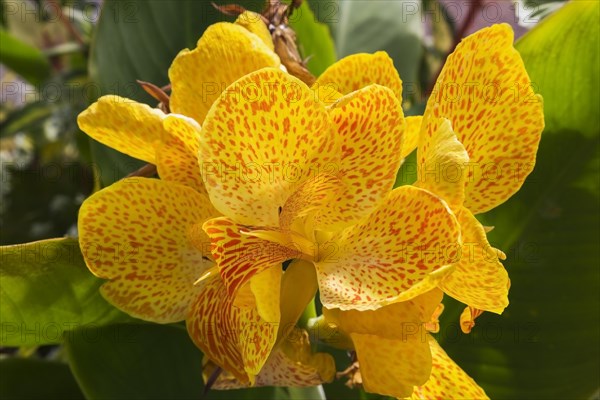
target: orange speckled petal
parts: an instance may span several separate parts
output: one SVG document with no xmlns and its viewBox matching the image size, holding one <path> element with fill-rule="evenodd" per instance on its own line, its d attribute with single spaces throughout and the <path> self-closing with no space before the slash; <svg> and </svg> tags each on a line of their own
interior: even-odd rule
<svg viewBox="0 0 600 400">
<path fill-rule="evenodd" d="M 424 384 L 430 376 L 431 368 L 431 353 L 428 345 L 422 334 L 408 335 L 403 339 L 387 339 L 375 335 L 352 333 L 350 335 L 354 344 L 360 367 L 364 391 L 400 398 L 410 396 L 415 386 Z"/>
<path fill-rule="evenodd" d="M 194 343 L 212 360 L 219 366 L 232 374 L 240 381 L 252 383 L 271 353 L 277 337 L 279 321 L 267 321 L 261 318 L 255 307 L 237 307 L 233 305 L 233 298 L 227 295 L 227 291 L 219 275 L 214 275 L 197 284 L 202 290 L 190 307 L 187 321 L 187 329 Z"/>
<path fill-rule="evenodd" d="M 392 91 L 400 102 L 402 99 L 402 82 L 393 64 L 393 60 L 384 52 L 380 51 L 373 54 L 360 53 L 351 55 L 343 58 L 327 68 L 317 80 L 315 85 L 321 85 L 334 84 L 337 91 L 344 95 L 372 84 L 377 84 L 388 87 Z"/>
<path fill-rule="evenodd" d="M 192 244 L 193 224 L 211 218 L 215 212 L 206 196 L 184 186 L 154 179 L 138 178 L 129 178 L 120 181 L 92 195 L 81 206 L 78 223 L 80 245 L 88 268 L 98 277 L 110 280 L 102 286 L 102 294 L 115 306 L 138 318 L 163 323 L 179 321 L 184 319 L 189 304 L 198 293 L 198 288 L 192 284 L 206 271 L 215 265 Z"/>
<path fill-rule="evenodd" d="M 326 353 L 312 353 L 307 332 L 296 328 L 290 335 L 272 354 L 256 379 L 255 386 L 276 386 L 299 387 L 315 386 L 327 382 L 331 382 L 335 376 L 336 369 L 332 356 Z M 212 388 L 218 390 L 236 389 L 248 387 L 235 378 L 231 373 L 221 373 Z M 203 367 L 203 373 L 205 380 L 214 372 L 214 366 L 209 362 Z"/>
<path fill-rule="evenodd" d="M 422 120 L 422 116 L 411 116 L 405 118 L 406 124 L 404 135 L 404 141 L 402 147 L 401 158 L 404 159 L 409 155 L 417 148 L 419 140 L 421 128 Z"/>
<path fill-rule="evenodd" d="M 311 89 L 314 93 L 315 99 L 316 99 L 327 105 L 331 105 L 338 101 L 344 95 L 337 91 L 337 85 L 334 83 L 329 83 L 325 84 L 312 84 Z"/>
<path fill-rule="evenodd" d="M 264 43 L 262 39 L 242 26 L 230 23 L 223 22 L 210 25 L 205 31 L 194 50 L 183 49 L 174 60 L 169 70 L 169 76 L 172 86 L 172 91 L 170 99 L 170 107 L 173 112 L 191 117 L 202 124 L 212 104 L 231 83 L 250 72 L 266 67 L 279 67 L 280 61 L 276 54 Z"/>
<path fill-rule="evenodd" d="M 337 174 L 344 186 L 342 193 L 320 213 L 319 226 L 328 231 L 336 231 L 345 228 L 371 212 L 392 189 L 401 161 L 400 155 L 405 125 L 401 105 L 390 89 L 377 85 L 370 85 L 344 97 L 330 109 L 331 116 L 341 142 L 341 159 Z"/>
<path fill-rule="evenodd" d="M 233 298 L 227 295 L 226 288 L 219 275 L 215 274 L 197 284 L 200 290 L 199 294 L 189 308 L 189 312 L 186 322 L 187 329 L 191 338 L 204 354 L 226 371 L 232 374 L 239 380 L 243 382 L 250 382 L 244 369 L 241 352 L 238 343 L 240 308 L 233 307 Z"/>
<path fill-rule="evenodd" d="M 271 35 L 266 25 L 263 21 L 261 15 L 257 13 L 249 11 L 246 11 L 239 15 L 235 22 L 235 24 L 242 26 L 259 37 L 262 41 L 270 50 L 274 50 L 274 47 Z"/>
<path fill-rule="evenodd" d="M 475 326 L 475 320 L 484 312 L 481 310 L 466 306 L 460 316 L 459 321 L 462 333 L 469 334 Z"/>
<path fill-rule="evenodd" d="M 458 141 L 449 121 L 445 119 L 431 118 L 425 122 L 425 126 L 420 135 L 417 157 L 418 167 L 418 178 L 416 185 L 435 194 L 447 202 L 452 210 L 457 211 L 463 204 L 465 197 L 465 187 L 466 177 L 465 165 L 469 162 L 469 157 L 463 145 Z"/>
<path fill-rule="evenodd" d="M 342 182 L 338 177 L 327 174 L 320 174 L 312 178 L 305 180 L 288 199 L 282 208 L 279 218 L 280 227 L 282 231 L 287 231 L 291 230 L 297 233 L 302 234 L 306 237 L 311 237 L 314 233 L 313 229 L 315 214 L 320 210 L 335 200 L 342 187 Z"/>
<path fill-rule="evenodd" d="M 428 381 L 422 386 L 416 387 L 412 395 L 411 400 L 452 399 L 485 400 L 489 398 L 481 388 L 453 361 L 432 337 L 429 337 L 429 344 L 432 355 L 432 366 L 431 375 Z"/>
<path fill-rule="evenodd" d="M 437 81 L 434 92 L 427 103 L 426 114 L 449 119 L 459 140 L 465 147 L 470 157 L 469 178 L 466 187 L 465 206 L 475 214 L 487 211 L 502 203 L 518 190 L 534 166 L 540 135 L 544 126 L 543 108 L 541 97 L 535 95 L 521 57 L 513 45 L 513 30 L 508 24 L 500 24 L 483 29 L 464 39 L 448 58 Z"/>
<path fill-rule="evenodd" d="M 170 114 L 163 121 L 163 125 L 166 131 L 170 134 L 166 140 L 161 144 L 157 151 L 157 168 L 161 179 L 168 181 L 177 182 L 193 188 L 202 193 L 206 193 L 200 172 L 197 156 L 199 144 L 200 127 L 193 119 L 175 114 Z"/>
<path fill-rule="evenodd" d="M 238 290 L 242 287 L 256 274 L 275 266 L 281 266 L 282 262 L 300 254 L 279 244 L 246 234 L 250 229 L 242 225 L 238 225 L 227 217 L 211 219 L 205 223 L 203 228 L 210 238 L 212 254 L 218 266 L 221 275 L 230 295 L 235 296 Z"/>
<path fill-rule="evenodd" d="M 470 306 L 475 308 L 500 314 L 508 305 L 509 278 L 505 269 L 498 259 L 499 253 L 488 242 L 483 226 L 471 213 L 468 209 L 463 208 L 457 216 L 461 226 L 463 245 L 460 259 L 455 265 L 455 270 L 445 278 L 440 285 L 444 292 L 456 299 Z"/>
<path fill-rule="evenodd" d="M 79 115 L 77 120 L 80 129 L 96 140 L 114 149 L 138 159 L 155 164 L 155 149 L 166 134 L 163 128 L 162 121 L 165 115 L 161 110 L 152 108 L 145 104 L 138 103 L 133 100 L 113 95 L 108 95 L 100 98 Z"/>
<path fill-rule="evenodd" d="M 457 249 L 460 249 L 460 227 L 448 207 L 436 196 L 422 189 L 412 186 L 403 186 L 393 190 L 378 208 L 361 222 L 347 229 L 332 239 L 328 246 L 321 246 L 328 251 L 316 263 L 322 304 L 328 308 L 371 310 L 402 300 L 409 300 L 402 295 L 408 291 L 434 271 L 450 263 L 455 262 Z M 412 298 L 423 292 L 412 290 Z M 431 289 L 426 285 L 422 287 L 424 291 Z"/>
<path fill-rule="evenodd" d="M 227 89 L 227 94 L 217 100 L 206 119 L 202 128 L 199 158 L 206 187 L 213 203 L 218 210 L 238 223 L 258 226 L 279 227 L 279 210 L 302 181 L 328 171 L 329 163 L 334 167 L 339 155 L 336 141 L 330 126 L 328 114 L 323 104 L 314 100 L 313 92 L 301 81 L 277 69 L 267 68 L 242 77 Z"/>
</svg>

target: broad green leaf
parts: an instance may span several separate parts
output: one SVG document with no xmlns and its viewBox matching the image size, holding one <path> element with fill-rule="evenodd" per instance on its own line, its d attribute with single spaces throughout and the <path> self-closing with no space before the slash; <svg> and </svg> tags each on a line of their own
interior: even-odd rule
<svg viewBox="0 0 600 400">
<path fill-rule="evenodd" d="M 502 315 L 485 314 L 476 320 L 477 324 L 469 336 L 461 334 L 457 319 L 463 307 L 453 303 L 444 311 L 440 339 L 446 351 L 494 398 L 588 398 L 597 390 L 600 373 L 598 339 L 600 332 L 598 293 L 600 289 L 598 262 L 600 258 L 599 209 L 600 192 L 598 188 L 599 174 L 598 141 L 573 131 L 546 133 L 542 140 L 535 170 L 519 193 L 506 203 L 481 218 L 483 223 L 496 228 L 488 234 L 492 245 L 506 251 L 508 258 L 504 263 L 511 279 L 510 305 Z"/>
<path fill-rule="evenodd" d="M 38 49 L 22 42 L 0 27 L 0 62 L 4 64 L 25 79 L 35 85 L 39 85 L 50 75 L 50 65 L 45 55 Z"/>
<path fill-rule="evenodd" d="M 535 89 L 543 95 L 547 131 L 557 131 L 563 129 L 576 130 L 591 138 L 598 132 L 600 124 L 598 119 L 600 84 L 600 54 L 598 50 L 600 45 L 600 1 L 572 1 L 539 24 L 539 26 L 521 39 L 516 46 L 523 57 Z"/>
<path fill-rule="evenodd" d="M 308 59 L 307 66 L 312 73 L 317 76 L 321 74 L 325 69 L 336 61 L 335 47 L 328 26 L 322 23 L 318 22 L 308 3 L 304 2 L 299 9 L 295 10 L 290 19 L 290 25 L 296 33 L 301 53 L 304 58 Z"/>
<path fill-rule="evenodd" d="M 24 244 L 0 247 L 0 328 L 0 346 L 28 346 L 62 342 L 65 332 L 83 326 L 95 326 L 131 319 L 103 300 L 98 290 L 102 281 L 91 274 L 84 263 L 77 240 L 68 238 L 47 240 Z"/>
<path fill-rule="evenodd" d="M 407 98 L 416 94 L 416 85 L 423 48 L 424 27 L 421 20 L 421 13 L 420 2 L 404 0 L 378 0 L 370 1 L 359 0 L 355 1 L 343 1 L 339 3 L 339 21 L 335 26 L 335 36 L 337 53 L 340 58 L 351 54 L 363 52 L 371 53 L 380 50 L 386 51 L 394 61 L 396 67 L 403 81 L 403 97 Z"/>
<path fill-rule="evenodd" d="M 60 362 L 28 358 L 9 358 L 0 360 L 0 398 L 18 400 L 66 399 L 75 400 L 84 398 L 67 364 Z"/>
<path fill-rule="evenodd" d="M 72 370 L 87 398 L 94 399 L 120 398 L 135 399 L 169 399 L 244 400 L 258 399 L 271 400 L 306 399 L 317 400 L 322 397 L 314 397 L 309 389 L 267 388 L 258 388 L 239 390 L 217 391 L 213 390 L 203 397 L 204 388 L 201 375 L 202 353 L 193 345 L 183 325 L 133 325 L 123 324 L 91 329 L 78 330 L 67 336 L 66 348 Z"/>
</svg>

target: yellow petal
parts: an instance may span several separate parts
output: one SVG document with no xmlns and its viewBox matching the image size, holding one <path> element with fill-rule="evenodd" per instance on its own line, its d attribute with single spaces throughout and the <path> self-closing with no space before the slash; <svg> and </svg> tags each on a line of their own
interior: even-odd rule
<svg viewBox="0 0 600 400">
<path fill-rule="evenodd" d="M 198 284 L 201 291 L 191 306 L 187 320 L 187 329 L 194 343 L 212 360 L 219 366 L 232 374 L 240 381 L 252 383 L 256 376 L 267 360 L 276 341 L 280 321 L 270 321 L 262 319 L 256 308 L 250 307 L 237 307 L 233 305 L 233 298 L 227 294 L 226 288 L 219 276 L 215 275 L 204 280 Z"/>
<path fill-rule="evenodd" d="M 271 35 L 266 25 L 263 21 L 261 15 L 257 13 L 249 11 L 245 11 L 239 15 L 235 22 L 235 24 L 242 26 L 259 37 L 262 41 L 270 50 L 274 50 L 274 47 Z"/>
<path fill-rule="evenodd" d="M 483 29 L 463 40 L 447 60 L 435 86 L 435 91 L 427 103 L 426 114 L 449 119 L 459 140 L 465 147 L 470 157 L 469 179 L 467 183 L 465 206 L 475 214 L 487 211 L 502 203 L 520 188 L 528 174 L 533 170 L 540 136 L 544 126 L 542 99 L 533 93 L 530 81 L 519 53 L 513 47 L 513 29 L 506 23 Z"/>
<path fill-rule="evenodd" d="M 343 95 L 337 91 L 337 85 L 334 83 L 329 83 L 325 84 L 312 84 L 311 89 L 314 93 L 314 97 L 318 100 L 327 105 L 331 105 L 338 101 Z"/>
<path fill-rule="evenodd" d="M 279 217 L 279 226 L 282 231 L 293 231 L 310 239 L 314 234 L 314 225 L 320 223 L 320 216 L 316 215 L 319 211 L 336 200 L 338 194 L 341 190 L 343 185 L 342 181 L 336 176 L 328 174 L 321 174 L 312 178 L 305 180 L 287 200 L 281 210 Z"/>
<path fill-rule="evenodd" d="M 186 325 L 190 336 L 194 342 L 202 351 L 207 356 L 225 371 L 229 372 L 242 382 L 249 382 L 248 376 L 244 369 L 241 351 L 238 344 L 240 309 L 233 306 L 233 299 L 227 295 L 226 288 L 218 275 L 213 275 L 201 282 L 197 285 L 201 291 L 189 308 L 189 314 L 186 320 Z"/>
<path fill-rule="evenodd" d="M 422 116 L 411 116 L 405 118 L 406 124 L 404 134 L 404 141 L 402 147 L 401 158 L 404 159 L 414 151 L 417 147 L 419 140 L 422 120 Z"/>
<path fill-rule="evenodd" d="M 432 367 L 430 379 L 423 385 L 415 388 L 411 398 L 413 400 L 446 399 L 460 399 L 479 400 L 490 399 L 483 390 L 452 360 L 432 337 L 429 337 L 429 344 L 432 355 Z"/>
<path fill-rule="evenodd" d="M 199 144 L 200 131 L 200 127 L 193 119 L 175 114 L 170 114 L 163 121 L 163 125 L 166 131 L 170 134 L 166 140 L 160 145 L 157 151 L 156 162 L 159 175 L 163 180 L 181 183 L 194 189 L 202 193 L 206 193 L 201 177 L 197 156 Z"/>
<path fill-rule="evenodd" d="M 289 265 L 283 275 L 281 282 L 281 320 L 279 336 L 286 337 L 294 328 L 298 320 L 308 304 L 314 297 L 318 289 L 316 273 L 314 266 L 309 262 L 302 260 L 294 260 Z"/>
<path fill-rule="evenodd" d="M 498 259 L 499 253 L 488 243 L 483 225 L 464 207 L 457 216 L 461 227 L 463 242 L 460 260 L 456 263 L 454 271 L 441 281 L 440 288 L 446 293 L 456 299 L 472 307 L 500 314 L 508 305 L 508 297 L 509 279 L 506 271 Z"/>
<path fill-rule="evenodd" d="M 279 323 L 281 317 L 280 306 L 280 291 L 283 272 L 279 264 L 267 269 L 257 274 L 251 278 L 249 283 L 251 291 L 255 298 L 256 309 L 261 318 L 266 321 Z"/>
<path fill-rule="evenodd" d="M 375 310 L 360 311 L 323 308 L 323 314 L 327 322 L 333 323 L 344 332 L 375 335 L 384 338 L 405 340 L 409 337 L 420 337 L 425 334 L 424 324 L 430 321 L 432 315 L 442 300 L 443 294 L 440 289 L 434 289 L 410 300 L 388 305 Z"/>
<path fill-rule="evenodd" d="M 257 377 L 254 386 L 276 386 L 299 387 L 316 386 L 333 380 L 336 371 L 333 357 L 326 353 L 312 353 L 307 332 L 296 328 L 291 334 L 273 353 Z M 219 375 L 212 388 L 218 390 L 245 388 L 250 386 L 236 379 L 234 375 L 225 371 Z M 205 381 L 215 372 L 215 366 L 211 361 L 207 361 L 202 369 Z"/>
<path fill-rule="evenodd" d="M 211 25 L 206 30 L 198 42 L 195 50 L 182 50 L 174 60 L 169 70 L 169 76 L 172 86 L 172 91 L 170 99 L 170 107 L 172 111 L 193 118 L 201 124 L 212 104 L 231 83 L 248 73 L 266 67 L 279 67 L 280 63 L 279 58 L 259 37 L 242 26 L 224 22 Z"/>
<path fill-rule="evenodd" d="M 447 202 L 452 210 L 457 211 L 463 204 L 465 197 L 465 184 L 467 177 L 465 167 L 469 161 L 469 157 L 463 145 L 458 141 L 449 121 L 445 119 L 432 118 L 426 119 L 425 126 L 420 136 L 417 158 L 418 166 L 418 178 L 416 185 L 435 194 Z"/>
<path fill-rule="evenodd" d="M 475 321 L 484 311 L 467 306 L 463 311 L 460 316 L 460 323 L 461 331 L 466 334 L 469 334 L 475 325 Z"/>
<path fill-rule="evenodd" d="M 163 112 L 132 100 L 114 95 L 108 95 L 100 98 L 79 115 L 77 120 L 80 129 L 96 140 L 114 149 L 138 159 L 155 164 L 155 150 L 166 134 L 162 125 L 162 120 L 165 116 Z"/>
<path fill-rule="evenodd" d="M 279 244 L 246 234 L 249 229 L 245 226 L 239 225 L 226 217 L 212 219 L 206 222 L 203 227 L 205 231 L 210 238 L 212 254 L 219 268 L 220 273 L 229 294 L 233 297 L 255 275 L 276 266 L 280 268 L 283 261 L 299 256 L 299 253 Z"/>
<path fill-rule="evenodd" d="M 324 230 L 333 231 L 340 230 L 350 225 L 371 212 L 393 188 L 401 160 L 400 155 L 405 125 L 401 105 L 391 90 L 379 85 L 371 85 L 345 96 L 332 107 L 330 112 L 337 134 L 341 141 L 341 160 L 335 171 L 344 186 L 342 193 L 321 212 L 319 224 Z"/>
<path fill-rule="evenodd" d="M 207 190 L 215 207 L 228 217 L 241 224 L 278 227 L 280 209 L 303 181 L 334 168 L 339 155 L 336 141 L 331 129 L 328 114 L 323 104 L 315 100 L 312 92 L 304 83 L 277 69 L 268 68 L 246 75 L 228 88 L 226 96 L 222 96 L 214 105 L 203 124 L 199 156 L 203 175 Z"/>
<path fill-rule="evenodd" d="M 393 60 L 384 52 L 380 51 L 373 54 L 369 54 L 363 53 L 351 55 L 343 58 L 327 68 L 314 84 L 319 86 L 333 84 L 337 91 L 344 95 L 372 84 L 378 84 L 387 87 L 392 90 L 398 100 L 401 101 L 402 97 L 402 82 L 393 64 Z"/>
<path fill-rule="evenodd" d="M 110 280 L 100 289 L 108 301 L 133 316 L 147 320 L 163 323 L 179 321 L 184 319 L 189 305 L 199 290 L 193 283 L 207 270 L 215 265 L 205 257 L 209 254 L 197 249 L 192 242 L 193 225 L 212 217 L 216 213 L 206 196 L 202 195 L 187 187 L 154 179 L 138 178 L 129 178 L 118 182 L 94 194 L 85 201 L 80 210 L 78 224 L 80 245 L 88 268 L 97 276 Z"/>
<path fill-rule="evenodd" d="M 394 190 L 375 211 L 358 224 L 347 229 L 333 238 L 328 249 L 334 249 L 322 255 L 316 264 L 322 304 L 328 308 L 366 310 L 373 309 L 402 300 L 409 300 L 402 295 L 425 279 L 429 274 L 455 261 L 460 238 L 460 228 L 454 216 L 445 204 L 437 197 L 427 191 L 411 186 L 403 186 Z M 412 298 L 423 292 L 412 290 Z M 431 287 L 423 286 L 424 291 Z"/>
<path fill-rule="evenodd" d="M 426 341 L 421 337 L 408 336 L 404 339 L 388 339 L 373 335 L 352 333 L 351 337 L 355 346 L 357 357 L 359 362 L 364 391 L 400 398 L 409 396 L 413 391 L 413 387 L 424 384 L 430 376 L 431 368 L 431 354 Z"/>
</svg>

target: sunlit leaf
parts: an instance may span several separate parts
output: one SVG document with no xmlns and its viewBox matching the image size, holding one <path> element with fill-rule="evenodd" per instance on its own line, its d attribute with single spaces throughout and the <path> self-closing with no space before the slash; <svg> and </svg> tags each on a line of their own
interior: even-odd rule
<svg viewBox="0 0 600 400">
<path fill-rule="evenodd" d="M 65 332 L 82 326 L 97 326 L 131 319 L 106 302 L 97 291 L 102 281 L 91 274 L 84 263 L 77 240 L 68 238 L 41 241 L 18 245 L 0 247 L 0 257 L 2 261 L 0 265 L 0 344 L 7 346 L 27 346 L 62 342 Z"/>
</svg>

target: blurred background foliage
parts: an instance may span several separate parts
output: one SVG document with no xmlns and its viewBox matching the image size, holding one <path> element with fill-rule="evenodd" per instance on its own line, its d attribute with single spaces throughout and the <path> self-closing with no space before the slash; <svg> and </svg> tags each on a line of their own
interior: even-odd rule
<svg viewBox="0 0 600 400">
<path fill-rule="evenodd" d="M 99 280 L 88 273 L 75 240 L 78 207 L 90 193 L 121 178 L 140 167 L 140 163 L 86 137 L 76 126 L 76 115 L 101 94 L 113 93 L 156 105 L 135 81 L 139 79 L 166 86 L 168 65 L 181 48 L 193 47 L 207 25 L 230 18 L 222 15 L 207 2 L 186 0 L 170 1 L 15 1 L 1 1 L 0 51 L 1 101 L 0 115 L 1 245 L 35 242 L 2 248 L 0 272 L 0 398 L 199 398 L 203 391 L 200 379 L 201 353 L 192 345 L 181 325 L 160 326 L 142 323 L 114 309 L 98 295 Z M 447 298 L 438 339 L 447 351 L 494 399 L 599 398 L 600 356 L 600 205 L 599 38 L 600 4 L 597 0 L 549 1 L 536 0 L 455 2 L 447 0 L 381 0 L 365 1 L 308 0 L 289 19 L 298 36 L 299 46 L 310 70 L 317 75 L 337 59 L 351 53 L 387 50 L 404 80 L 405 114 L 420 114 L 443 61 L 462 37 L 491 23 L 510 22 L 520 38 L 517 43 L 536 90 L 544 96 L 546 124 L 535 170 L 517 195 L 480 219 L 487 225 L 497 227 L 489 234 L 491 243 L 508 254 L 505 264 L 511 278 L 511 304 L 502 316 L 483 314 L 470 336 L 460 333 L 458 318 L 463 306 Z M 341 380 L 318 389 L 268 388 L 230 392 L 208 392 L 208 399 L 375 399 L 382 397 L 347 388 Z M 399 172 L 397 185 L 414 182 L 414 153 Z M 338 371 L 346 368 L 350 361 L 346 353 L 336 353 Z M 250 10 L 261 11 L 263 1 L 237 1 Z"/>
</svg>

